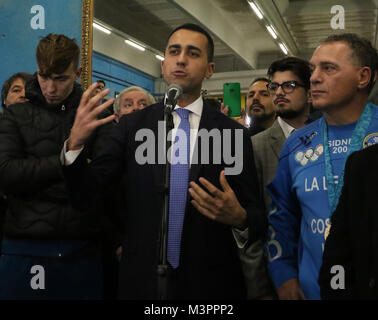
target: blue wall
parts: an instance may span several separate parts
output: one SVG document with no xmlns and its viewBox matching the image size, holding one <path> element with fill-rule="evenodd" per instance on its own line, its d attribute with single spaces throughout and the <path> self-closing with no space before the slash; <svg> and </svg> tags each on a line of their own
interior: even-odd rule
<svg viewBox="0 0 378 320">
<path fill-rule="evenodd" d="M 81 11 L 82 1 L 80 0 L 17 0 L 0 0 L 0 51 L 1 55 L 0 72 L 0 88 L 5 80 L 15 73 L 20 72 L 24 72 L 33 73 L 37 71 L 35 52 L 40 38 L 45 36 L 50 33 L 64 34 L 71 38 L 75 38 L 80 48 L 81 36 Z"/>
<path fill-rule="evenodd" d="M 134 86 L 139 86 L 145 89 L 152 94 L 154 93 L 154 86 L 155 78 L 145 73 L 140 71 L 120 62 L 96 52 L 93 52 L 92 69 L 92 82 L 102 78 L 106 83 L 106 87 L 111 89 L 109 96 L 114 98 L 116 92 L 120 92 L 127 87 Z"/>
</svg>

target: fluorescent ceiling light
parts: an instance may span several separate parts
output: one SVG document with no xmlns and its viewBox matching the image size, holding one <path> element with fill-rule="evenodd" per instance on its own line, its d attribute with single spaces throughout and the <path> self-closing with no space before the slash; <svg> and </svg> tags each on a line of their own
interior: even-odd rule
<svg viewBox="0 0 378 320">
<path fill-rule="evenodd" d="M 263 19 L 263 16 L 261 12 L 257 6 L 251 1 L 249 1 L 249 4 L 253 10 L 260 20 Z"/>
<path fill-rule="evenodd" d="M 159 55 L 155 55 L 156 58 L 162 61 L 165 59 L 163 56 Z"/>
<path fill-rule="evenodd" d="M 271 26 L 266 26 L 267 29 L 274 39 L 277 39 L 277 35 L 276 34 Z"/>
<path fill-rule="evenodd" d="M 285 45 L 281 43 L 279 43 L 279 45 L 284 54 L 287 55 L 288 53 L 288 51 Z"/>
<path fill-rule="evenodd" d="M 125 42 L 131 46 L 132 46 L 142 51 L 145 51 L 145 48 L 138 44 L 129 40 L 125 40 Z"/>
<path fill-rule="evenodd" d="M 93 27 L 107 34 L 111 34 L 111 31 L 99 25 L 100 24 L 93 23 Z"/>
</svg>

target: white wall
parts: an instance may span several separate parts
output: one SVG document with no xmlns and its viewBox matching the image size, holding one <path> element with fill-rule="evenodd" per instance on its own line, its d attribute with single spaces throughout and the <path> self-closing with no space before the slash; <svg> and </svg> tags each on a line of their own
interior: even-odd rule
<svg viewBox="0 0 378 320">
<path fill-rule="evenodd" d="M 147 50 L 143 52 L 126 44 L 123 38 L 113 33 L 108 35 L 94 28 L 93 31 L 93 50 L 126 64 L 136 69 L 144 72 L 156 78 L 160 77 L 161 69 L 161 63 L 152 52 Z"/>
</svg>

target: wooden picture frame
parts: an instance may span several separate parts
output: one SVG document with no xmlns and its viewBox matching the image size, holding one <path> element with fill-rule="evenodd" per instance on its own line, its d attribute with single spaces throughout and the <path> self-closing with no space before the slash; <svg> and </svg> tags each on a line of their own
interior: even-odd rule
<svg viewBox="0 0 378 320">
<path fill-rule="evenodd" d="M 94 0 L 82 0 L 82 21 L 81 44 L 81 64 L 82 70 L 80 78 L 80 83 L 84 91 L 91 85 L 92 81 L 92 63 L 93 41 L 93 20 L 94 4 Z"/>
</svg>

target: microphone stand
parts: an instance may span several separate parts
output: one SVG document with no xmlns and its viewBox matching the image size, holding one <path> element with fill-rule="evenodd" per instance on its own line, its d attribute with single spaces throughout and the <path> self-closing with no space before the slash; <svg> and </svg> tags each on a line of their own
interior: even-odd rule
<svg viewBox="0 0 378 320">
<path fill-rule="evenodd" d="M 164 180 L 164 186 L 163 190 L 164 198 L 162 210 L 161 227 L 160 237 L 159 260 L 157 268 L 158 281 L 157 286 L 158 284 L 158 300 L 168 300 L 168 272 L 169 268 L 167 258 L 168 219 L 169 211 L 169 202 L 170 180 L 170 164 L 171 156 L 169 155 L 167 160 L 165 164 Z M 168 102 L 165 106 L 164 115 L 164 120 L 166 125 L 165 142 L 166 143 L 165 156 L 166 158 L 167 152 L 171 148 L 172 141 L 168 139 L 168 135 L 174 127 L 172 113 L 176 103 L 170 104 Z"/>
</svg>

